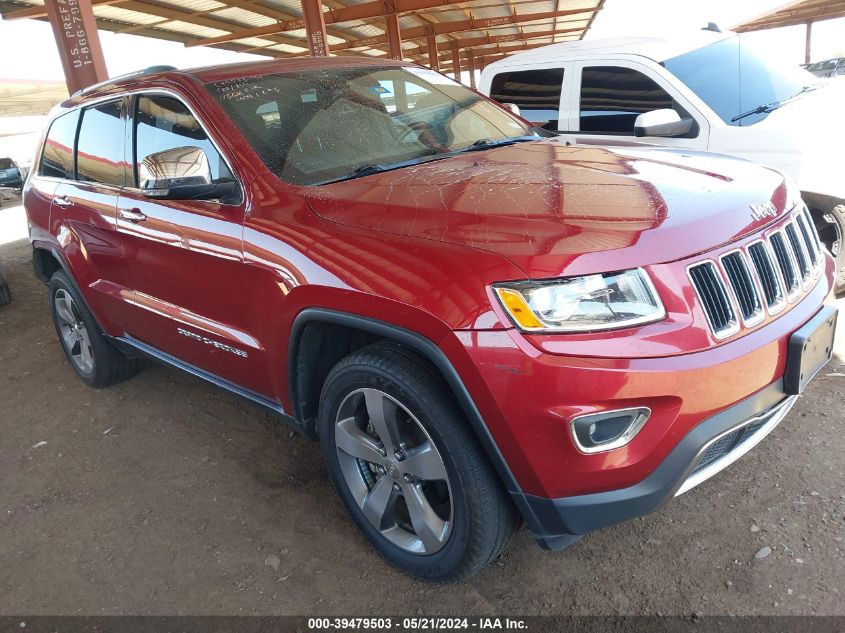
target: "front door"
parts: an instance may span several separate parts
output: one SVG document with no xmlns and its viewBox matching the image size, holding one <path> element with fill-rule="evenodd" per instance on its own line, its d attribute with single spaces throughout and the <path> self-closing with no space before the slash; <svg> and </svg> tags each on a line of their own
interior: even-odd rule
<svg viewBox="0 0 845 633">
<path fill-rule="evenodd" d="M 592 61 L 577 62 L 570 77 L 572 87 L 562 112 L 560 129 L 564 137 L 575 142 L 589 142 L 609 145 L 632 142 L 702 150 L 707 150 L 709 128 L 706 119 L 662 76 L 646 65 L 625 60 Z M 690 132 L 677 138 L 635 136 L 634 123 L 639 114 L 660 109 L 674 109 L 682 118 L 692 118 L 695 124 Z"/>
<path fill-rule="evenodd" d="M 139 179 L 154 157 L 163 153 L 198 156 L 197 148 L 205 156 L 214 182 L 238 181 L 236 177 L 198 118 L 184 101 L 170 94 L 152 92 L 133 96 L 132 106 L 133 145 L 131 160 L 133 165 L 131 186 L 123 190 L 117 202 L 117 225 L 131 257 L 136 309 L 130 335 L 156 352 L 165 354 L 183 363 L 261 395 L 272 394 L 262 346 L 256 338 L 258 315 L 245 308 L 251 287 L 242 255 L 242 236 L 246 205 L 243 190 L 238 186 L 236 195 L 226 200 L 162 200 L 144 196 Z"/>
</svg>

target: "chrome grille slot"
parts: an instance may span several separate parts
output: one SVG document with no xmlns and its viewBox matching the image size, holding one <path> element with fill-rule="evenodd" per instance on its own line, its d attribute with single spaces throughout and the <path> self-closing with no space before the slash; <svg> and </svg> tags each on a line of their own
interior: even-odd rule
<svg viewBox="0 0 845 633">
<path fill-rule="evenodd" d="M 785 298 L 783 289 L 777 272 L 771 251 L 764 242 L 760 241 L 752 244 L 747 248 L 753 265 L 762 286 L 764 297 L 770 313 L 777 312 L 784 304 Z"/>
<path fill-rule="evenodd" d="M 745 324 L 751 326 L 763 319 L 763 309 L 757 289 L 745 258 L 741 251 L 735 251 L 722 256 L 721 262 L 729 281 Z"/>
<path fill-rule="evenodd" d="M 800 288 L 800 281 L 795 263 L 782 233 L 779 231 L 772 234 L 769 239 L 783 279 L 786 287 L 787 296 L 791 298 L 799 292 Z"/>
<path fill-rule="evenodd" d="M 814 239 L 815 235 L 805 212 L 801 212 L 796 217 L 796 223 L 800 231 L 805 246 L 813 267 L 817 266 L 821 260 L 821 254 Z"/>
<path fill-rule="evenodd" d="M 762 323 L 768 316 L 774 317 L 811 289 L 821 276 L 825 258 L 820 239 L 808 208 L 803 204 L 784 215 L 779 227 L 767 230 L 767 235 L 744 245 L 734 245 L 733 249 L 718 256 L 687 266 L 687 273 L 715 339 L 726 339 L 737 334 L 744 328 L 752 328 Z"/>
<path fill-rule="evenodd" d="M 811 266 L 807 255 L 801 242 L 796 228 L 794 222 L 791 221 L 785 225 L 784 230 L 798 266 L 802 279 L 808 279 L 811 273 Z"/>
<path fill-rule="evenodd" d="M 739 326 L 734 310 L 716 266 L 713 261 L 706 261 L 688 268 L 688 274 L 706 315 L 711 328 L 716 338 L 725 338 L 738 332 Z"/>
</svg>

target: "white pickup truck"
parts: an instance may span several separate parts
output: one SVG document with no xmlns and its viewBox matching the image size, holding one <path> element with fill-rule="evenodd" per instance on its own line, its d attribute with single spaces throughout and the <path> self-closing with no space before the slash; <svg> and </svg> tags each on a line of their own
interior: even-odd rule
<svg viewBox="0 0 845 633">
<path fill-rule="evenodd" d="M 845 250 L 842 243 L 845 232 L 845 82 L 820 80 L 801 68 L 777 64 L 735 34 L 700 31 L 673 39 L 630 37 L 556 44 L 517 54 L 487 66 L 482 72 L 479 91 L 519 112 L 524 117 L 575 142 L 608 144 L 638 142 L 733 155 L 778 169 L 796 181 L 826 245 L 837 259 L 837 294 L 845 292 Z"/>
</svg>

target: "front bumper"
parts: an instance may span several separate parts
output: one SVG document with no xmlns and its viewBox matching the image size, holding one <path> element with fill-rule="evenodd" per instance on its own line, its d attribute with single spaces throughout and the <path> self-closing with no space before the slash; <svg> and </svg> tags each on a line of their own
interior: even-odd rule
<svg viewBox="0 0 845 633">
<path fill-rule="evenodd" d="M 797 394 L 831 358 L 833 330 L 836 322 L 837 309 L 827 305 L 790 337 L 791 354 L 797 353 L 802 380 L 796 383 L 789 375 L 699 423 L 683 436 L 660 463 L 647 477 L 633 485 L 607 491 L 552 499 L 518 492 L 512 493 L 541 546 L 547 549 L 562 549 L 584 534 L 652 512 L 668 500 L 689 490 L 726 468 L 749 451 L 767 436 L 787 415 L 798 398 Z"/>
<path fill-rule="evenodd" d="M 675 496 L 683 493 L 716 474 L 753 448 L 783 420 L 798 397 L 784 394 L 783 383 L 779 382 L 706 420 L 689 432 L 650 475 L 635 485 L 612 491 L 553 499 L 524 494 L 516 494 L 514 500 L 522 510 L 539 544 L 546 549 L 557 550 L 566 547 L 586 533 L 650 513 Z"/>
</svg>

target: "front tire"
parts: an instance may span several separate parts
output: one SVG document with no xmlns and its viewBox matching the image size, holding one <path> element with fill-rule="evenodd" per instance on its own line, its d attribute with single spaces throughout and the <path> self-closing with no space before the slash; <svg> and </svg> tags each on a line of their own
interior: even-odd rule
<svg viewBox="0 0 845 633">
<path fill-rule="evenodd" d="M 101 332 L 94 318 L 66 273 L 59 271 L 52 276 L 48 285 L 50 292 L 50 302 L 53 320 L 62 348 L 71 366 L 83 382 L 94 388 L 103 388 L 127 379 L 136 373 L 138 366 L 138 359 L 130 359 L 110 343 Z"/>
<path fill-rule="evenodd" d="M 834 283 L 834 292 L 837 297 L 842 296 L 845 292 L 845 244 L 843 244 L 843 238 L 845 235 L 845 205 L 838 205 L 831 210 L 830 214 L 829 225 L 823 232 L 823 239 L 834 257 L 836 265 Z"/>
<path fill-rule="evenodd" d="M 456 581 L 472 575 L 494 560 L 504 549 L 519 526 L 519 518 L 489 462 L 440 377 L 411 352 L 394 344 L 380 343 L 353 353 L 335 365 L 324 383 L 318 415 L 321 444 L 331 478 L 349 514 L 383 557 L 405 572 L 426 580 L 440 582 Z"/>
</svg>

